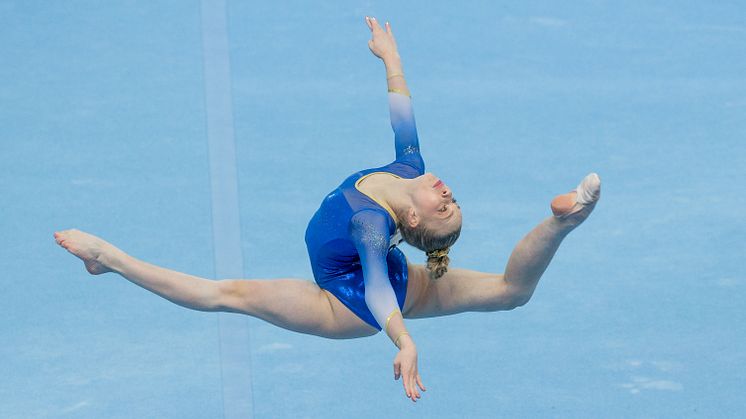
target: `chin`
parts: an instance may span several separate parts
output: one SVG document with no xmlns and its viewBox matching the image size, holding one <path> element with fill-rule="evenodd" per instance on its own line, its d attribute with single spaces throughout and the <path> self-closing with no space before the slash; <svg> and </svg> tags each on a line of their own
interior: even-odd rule
<svg viewBox="0 0 746 419">
<path fill-rule="evenodd" d="M 424 183 L 429 183 L 431 184 L 437 181 L 439 178 L 433 174 L 429 172 L 417 177 L 418 180 Z"/>
</svg>

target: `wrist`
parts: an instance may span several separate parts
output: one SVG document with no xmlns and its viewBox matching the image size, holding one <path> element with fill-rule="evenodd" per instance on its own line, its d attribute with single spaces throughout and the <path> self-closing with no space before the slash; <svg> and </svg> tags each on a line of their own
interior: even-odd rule
<svg viewBox="0 0 746 419">
<path fill-rule="evenodd" d="M 388 71 L 401 71 L 402 69 L 401 59 L 397 52 L 392 54 L 382 57 L 382 59 L 387 70 Z"/>
<path fill-rule="evenodd" d="M 402 336 L 398 339 L 398 348 L 401 350 L 411 348 L 416 348 L 415 342 L 414 341 L 409 334 Z"/>
</svg>

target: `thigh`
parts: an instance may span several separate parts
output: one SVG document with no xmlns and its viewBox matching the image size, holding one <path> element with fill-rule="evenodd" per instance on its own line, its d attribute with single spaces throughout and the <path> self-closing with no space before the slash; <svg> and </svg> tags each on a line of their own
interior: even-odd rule
<svg viewBox="0 0 746 419">
<path fill-rule="evenodd" d="M 314 282 L 297 279 L 273 279 L 271 280 L 229 280 L 217 281 L 221 290 L 220 310 L 251 315 L 288 330 L 325 337 L 341 339 L 368 336 L 375 334 L 377 330 L 360 319 L 327 290 L 322 289 Z"/>
<path fill-rule="evenodd" d="M 431 280 L 424 265 L 410 264 L 408 268 L 408 280 L 407 297 L 405 302 L 403 314 L 405 318 L 417 318 L 434 317 L 470 311 L 494 311 L 506 308 L 509 304 L 509 289 L 504 280 L 504 275 L 456 268 L 450 268 L 440 279 Z"/>
<path fill-rule="evenodd" d="M 377 329 L 364 321 L 343 304 L 337 297 L 327 290 L 319 289 L 325 296 L 331 308 L 333 319 L 332 332 L 329 337 L 341 339 L 372 336 L 378 333 Z"/>
</svg>

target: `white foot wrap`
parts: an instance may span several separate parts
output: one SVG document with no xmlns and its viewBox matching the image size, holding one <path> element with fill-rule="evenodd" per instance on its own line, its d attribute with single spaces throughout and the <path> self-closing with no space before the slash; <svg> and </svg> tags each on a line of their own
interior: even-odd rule
<svg viewBox="0 0 746 419">
<path fill-rule="evenodd" d="M 599 176 L 595 173 L 589 173 L 581 182 L 576 189 L 576 202 L 585 206 L 596 202 L 600 196 L 600 188 L 601 182 Z"/>
<path fill-rule="evenodd" d="M 560 214 L 559 215 L 553 206 L 553 211 L 558 219 L 567 219 L 571 217 L 578 223 L 582 222 L 590 213 L 593 209 L 600 196 L 600 177 L 595 173 L 589 173 L 580 183 L 574 191 L 576 193 L 575 198 L 575 202 L 570 209 Z"/>
</svg>

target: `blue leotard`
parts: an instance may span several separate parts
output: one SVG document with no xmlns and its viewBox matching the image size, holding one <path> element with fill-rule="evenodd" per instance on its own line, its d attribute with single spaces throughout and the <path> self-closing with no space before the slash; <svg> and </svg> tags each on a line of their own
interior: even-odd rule
<svg viewBox="0 0 746 419">
<path fill-rule="evenodd" d="M 385 166 L 360 171 L 351 175 L 338 187 L 326 196 L 307 226 L 305 238 L 315 280 L 320 287 L 329 291 L 360 318 L 380 331 L 386 319 L 395 309 L 403 310 L 406 294 L 408 272 L 406 258 L 396 246 L 401 240 L 393 216 L 389 210 L 358 190 L 356 186 L 366 175 L 383 172 L 402 178 L 414 178 L 424 173 L 424 162 L 420 154 L 415 122 L 410 97 L 399 93 L 388 93 L 391 123 L 395 136 L 396 160 Z"/>
</svg>

